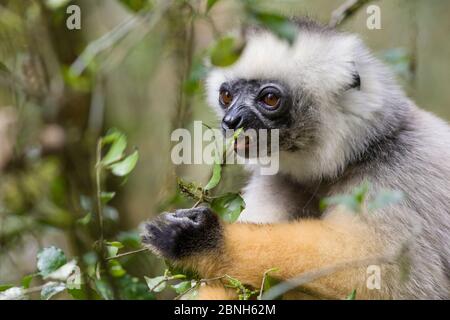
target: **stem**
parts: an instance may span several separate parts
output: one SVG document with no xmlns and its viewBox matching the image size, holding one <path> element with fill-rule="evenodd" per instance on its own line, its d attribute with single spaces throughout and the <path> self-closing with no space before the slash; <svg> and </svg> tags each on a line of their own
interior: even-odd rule
<svg viewBox="0 0 450 320">
<path fill-rule="evenodd" d="M 96 171 L 96 187 L 97 213 L 100 231 L 101 252 L 103 253 L 104 241 L 104 237 L 103 216 L 101 198 L 101 169 L 102 171 L 101 158 L 102 138 L 99 138 L 98 143 L 97 141 L 96 163 L 95 167 Z"/>
<path fill-rule="evenodd" d="M 137 250 L 127 252 L 125 253 L 119 254 L 115 256 L 106 258 L 106 260 L 116 259 L 119 258 L 130 255 L 138 253 L 149 250 L 146 248 L 142 248 Z"/>
<path fill-rule="evenodd" d="M 108 281 L 111 286 L 113 294 L 113 299 L 117 299 L 118 295 L 118 290 L 114 281 L 114 280 L 108 271 L 107 259 L 105 259 L 105 251 L 104 234 L 103 213 L 101 197 L 101 172 L 103 168 L 101 162 L 102 138 L 100 137 L 97 143 L 96 157 L 95 174 L 96 193 L 97 207 L 97 214 L 99 225 L 100 232 L 99 247 L 99 262 L 101 269 L 105 270 L 105 274 Z M 100 278 L 100 271 L 97 276 Z"/>
</svg>

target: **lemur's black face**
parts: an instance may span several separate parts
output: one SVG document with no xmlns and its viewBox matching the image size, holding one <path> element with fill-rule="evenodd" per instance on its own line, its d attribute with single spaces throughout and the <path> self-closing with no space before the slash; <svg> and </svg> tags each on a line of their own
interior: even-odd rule
<svg viewBox="0 0 450 320">
<path fill-rule="evenodd" d="M 236 130 L 240 128 L 246 129 L 277 129 L 287 125 L 288 115 L 287 109 L 292 104 L 290 94 L 286 87 L 278 82 L 274 81 L 260 80 L 239 80 L 223 83 L 220 89 L 219 96 L 219 102 L 225 113 L 221 123 L 224 130 Z"/>
<path fill-rule="evenodd" d="M 289 111 L 292 107 L 292 100 L 290 92 L 286 86 L 279 82 L 266 80 L 246 80 L 241 79 L 228 82 L 222 84 L 219 91 L 219 102 L 224 111 L 224 114 L 221 125 L 223 130 L 236 130 L 240 128 L 244 130 L 253 129 L 257 131 L 261 129 L 269 130 L 268 137 L 270 140 L 270 130 L 275 129 L 285 129 L 289 128 L 292 118 Z M 243 147 L 248 148 L 248 143 Z"/>
<path fill-rule="evenodd" d="M 291 151 L 295 151 L 301 149 L 310 144 L 314 137 L 317 127 L 318 122 L 314 110 L 312 101 L 306 95 L 301 93 L 293 94 L 292 90 L 281 82 L 272 80 L 249 80 L 239 79 L 232 81 L 226 82 L 221 85 L 218 98 L 224 114 L 221 125 L 223 130 L 236 130 L 240 128 L 257 130 L 262 129 L 272 130 L 273 129 L 279 129 L 280 150 Z M 243 147 L 248 148 L 248 143 Z M 270 139 L 270 132 L 267 137 Z"/>
</svg>

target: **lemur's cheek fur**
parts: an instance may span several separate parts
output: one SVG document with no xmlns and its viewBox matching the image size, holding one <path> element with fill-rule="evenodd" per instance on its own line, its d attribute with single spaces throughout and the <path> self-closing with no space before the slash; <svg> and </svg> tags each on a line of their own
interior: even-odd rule
<svg viewBox="0 0 450 320">
<path fill-rule="evenodd" d="M 146 223 L 144 232 L 142 236 L 142 241 L 150 250 L 159 255 L 172 260 L 176 260 L 188 257 L 197 254 L 219 249 L 222 245 L 223 228 L 217 216 L 209 208 L 203 207 L 178 210 L 173 213 L 164 213 L 150 222 Z"/>
</svg>

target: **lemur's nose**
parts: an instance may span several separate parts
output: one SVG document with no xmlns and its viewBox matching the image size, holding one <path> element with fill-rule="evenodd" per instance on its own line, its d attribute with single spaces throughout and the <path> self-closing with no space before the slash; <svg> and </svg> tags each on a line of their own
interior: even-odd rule
<svg viewBox="0 0 450 320">
<path fill-rule="evenodd" d="M 239 129 L 242 125 L 243 120 L 241 116 L 236 114 L 235 115 L 229 114 L 223 118 L 222 122 L 224 126 L 224 129 L 229 129 L 234 130 Z"/>
</svg>

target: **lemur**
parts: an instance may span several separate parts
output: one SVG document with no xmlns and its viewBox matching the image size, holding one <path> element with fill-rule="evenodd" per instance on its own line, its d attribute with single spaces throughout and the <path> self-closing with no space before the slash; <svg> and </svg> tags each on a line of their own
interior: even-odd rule
<svg viewBox="0 0 450 320">
<path fill-rule="evenodd" d="M 297 21 L 298 34 L 294 43 L 290 44 L 264 29 L 250 30 L 244 51 L 236 63 L 228 67 L 212 69 L 206 81 L 207 100 L 222 118 L 222 127 L 228 129 L 279 129 L 279 172 L 275 175 L 261 175 L 252 167 L 252 176 L 244 191 L 246 207 L 236 224 L 223 223 L 209 207 L 178 210 L 172 213 L 164 213 L 145 225 L 143 241 L 152 251 L 179 266 L 193 269 L 206 279 L 226 274 L 256 288 L 260 287 L 264 271 L 275 267 L 274 277 L 285 280 L 307 272 L 355 260 L 395 251 L 407 243 L 406 255 L 409 267 L 407 277 L 402 276 L 402 264 L 397 261 L 381 265 L 381 289 L 370 290 L 366 285 L 366 267 L 351 267 L 325 276 L 303 285 L 304 290 L 333 298 L 343 298 L 355 289 L 359 299 L 450 299 L 450 129 L 446 122 L 416 106 L 397 84 L 391 71 L 373 55 L 356 35 L 338 31 L 309 20 Z M 319 199 L 350 192 L 366 180 L 370 182 L 369 200 L 381 189 L 400 190 L 405 196 L 401 201 L 366 214 L 357 214 L 341 206 L 330 206 L 324 211 L 319 210 Z M 201 288 L 199 299 L 231 299 L 236 297 L 221 285 L 212 284 Z"/>
</svg>

